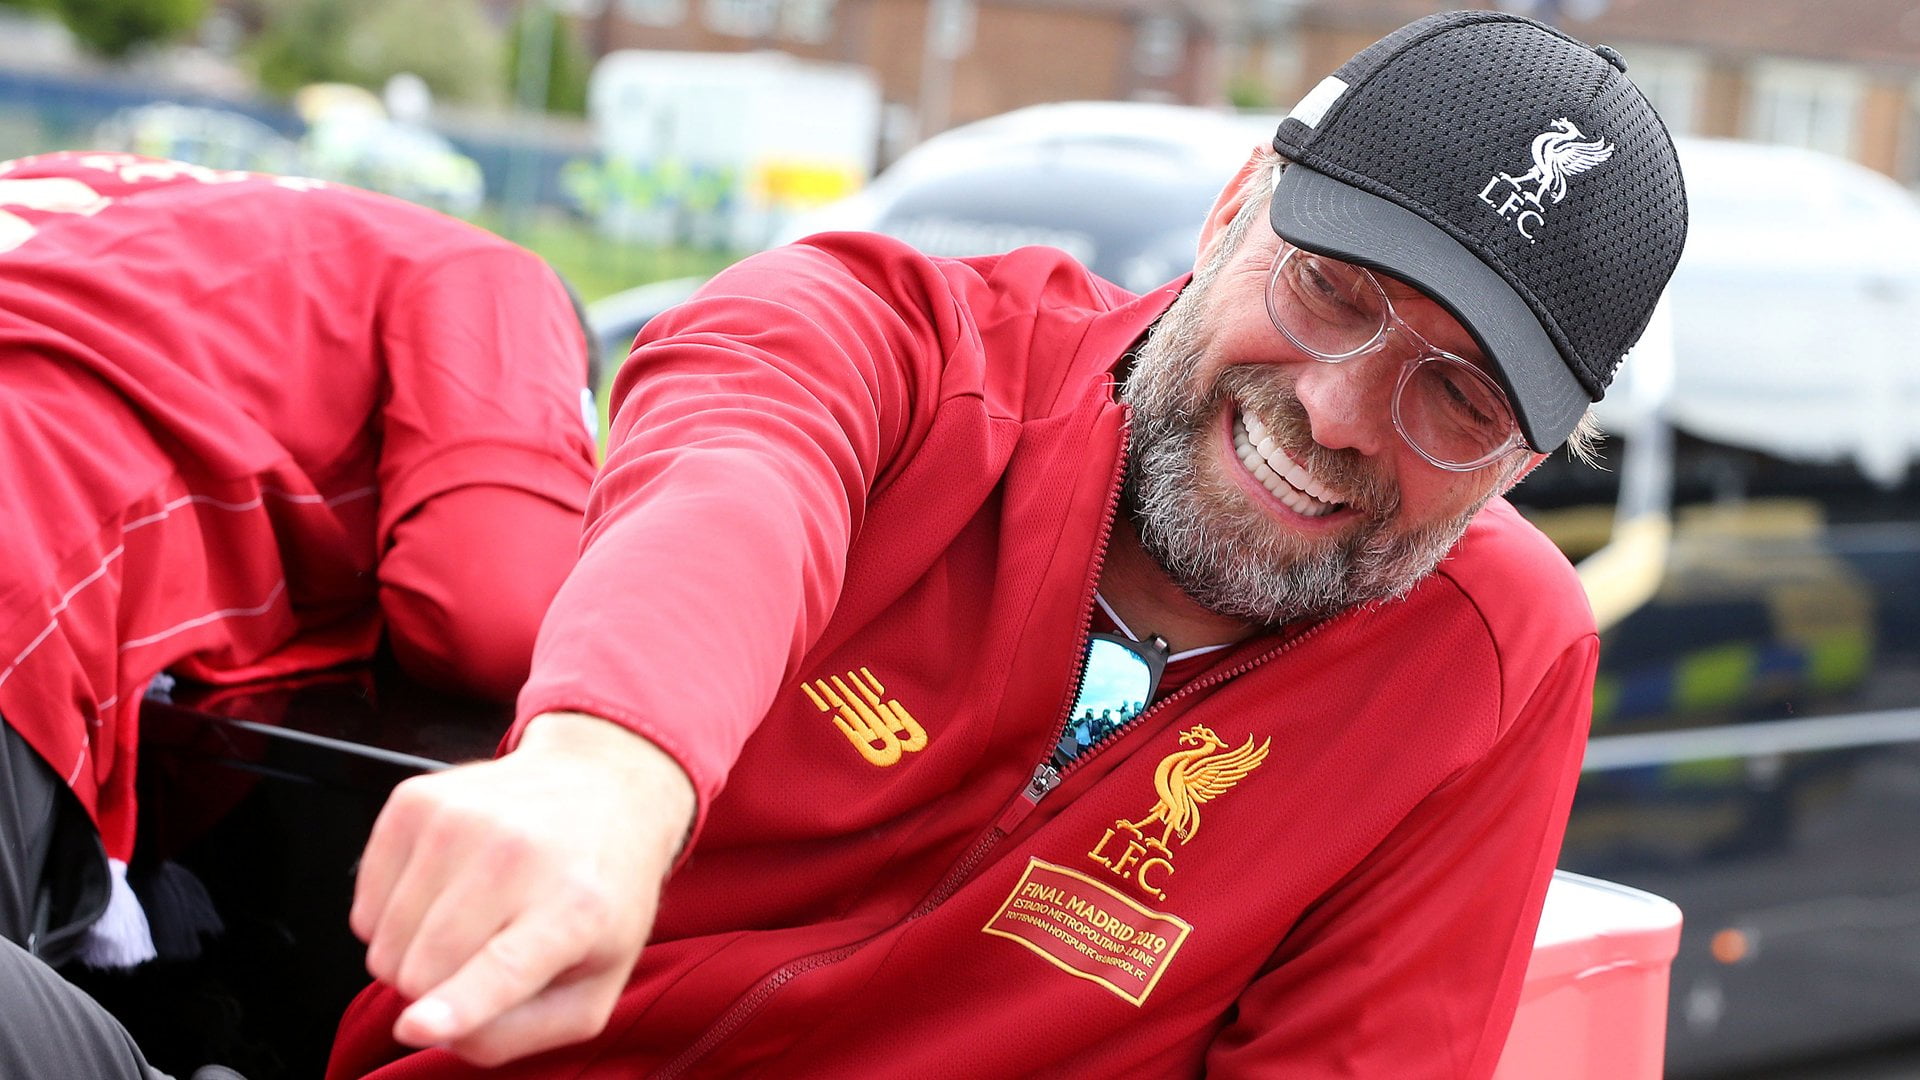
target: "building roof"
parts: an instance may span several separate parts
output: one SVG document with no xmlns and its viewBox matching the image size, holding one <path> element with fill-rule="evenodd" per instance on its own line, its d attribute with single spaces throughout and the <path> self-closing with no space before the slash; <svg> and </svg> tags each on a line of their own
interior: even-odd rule
<svg viewBox="0 0 1920 1080">
<path fill-rule="evenodd" d="M 1510 10 L 1603 8 L 1599 15 L 1588 20 L 1566 16 L 1553 20 L 1571 34 L 1595 42 L 1671 44 L 1729 57 L 1770 56 L 1881 65 L 1897 70 L 1920 72 L 1920 7 L 1911 0 L 1847 0 L 1837 3 L 1806 0 L 1553 0 L 1543 3 L 1514 0 L 1502 4 L 1469 2 L 1437 3 L 1427 0 L 1311 0 L 1300 7 L 1301 21 L 1315 26 L 1380 33 L 1434 11 L 1460 7 L 1499 8 Z"/>
</svg>

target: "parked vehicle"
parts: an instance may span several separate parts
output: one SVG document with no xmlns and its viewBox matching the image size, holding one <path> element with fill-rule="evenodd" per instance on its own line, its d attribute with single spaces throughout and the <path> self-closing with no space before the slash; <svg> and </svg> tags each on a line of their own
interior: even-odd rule
<svg viewBox="0 0 1920 1080">
<path fill-rule="evenodd" d="M 1920 835 L 1910 826 L 1920 808 L 1920 489 L 1908 471 L 1920 442 L 1920 362 L 1904 338 L 1920 313 L 1920 208 L 1888 178 L 1808 150 L 1695 141 L 1680 150 L 1694 213 L 1688 248 L 1670 290 L 1676 363 L 1661 413 L 1677 433 L 1670 453 L 1671 543 L 1652 596 L 1605 634 L 1594 734 L 1561 865 L 1643 887 L 1679 901 L 1688 919 L 1673 971 L 1668 1060 L 1676 1077 L 1920 1034 Z M 1542 501 L 1565 498 L 1548 483 Z"/>
<path fill-rule="evenodd" d="M 930 254 L 964 256 L 1002 251 L 1031 243 L 1060 247 L 1104 277 L 1134 291 L 1146 291 L 1191 267 L 1200 223 L 1215 194 L 1252 149 L 1271 140 L 1277 119 L 1169 105 L 1111 102 L 1075 102 L 1025 108 L 949 130 L 906 152 L 865 190 L 795 221 L 780 240 L 836 229 L 873 230 L 895 236 Z"/>
<path fill-rule="evenodd" d="M 852 229 L 886 232 L 932 254 L 962 256 L 997 252 L 1032 243 L 1059 246 L 1108 279 L 1136 291 L 1152 288 L 1190 268 L 1202 218 L 1214 195 L 1252 148 L 1269 140 L 1277 120 L 1179 106 L 1107 102 L 1077 102 L 1026 108 L 949 130 L 905 153 L 865 189 L 795 219 L 774 240 L 781 244 L 818 232 Z M 700 279 L 683 278 L 638 287 L 597 302 L 589 313 L 603 349 L 623 349 L 650 317 L 690 296 Z"/>
</svg>

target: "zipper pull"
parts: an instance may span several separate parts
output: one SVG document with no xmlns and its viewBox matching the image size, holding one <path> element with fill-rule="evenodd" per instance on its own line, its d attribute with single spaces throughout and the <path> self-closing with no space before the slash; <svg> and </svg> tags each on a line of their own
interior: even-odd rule
<svg viewBox="0 0 1920 1080">
<path fill-rule="evenodd" d="M 1061 773 L 1052 763 L 1043 763 L 1035 767 L 1033 775 L 1023 792 L 1024 797 L 1031 803 L 1037 803 L 1060 784 Z"/>
<path fill-rule="evenodd" d="M 1018 796 L 1012 799 L 995 824 L 995 829 L 1002 835 L 1009 834 L 1020 824 L 1045 796 L 1060 784 L 1060 772 L 1051 763 L 1042 763 L 1036 767 L 1031 779 Z"/>
</svg>

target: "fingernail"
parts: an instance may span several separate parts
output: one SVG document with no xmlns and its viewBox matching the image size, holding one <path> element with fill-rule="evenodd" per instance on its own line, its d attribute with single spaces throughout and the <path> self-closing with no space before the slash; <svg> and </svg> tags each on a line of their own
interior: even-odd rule
<svg viewBox="0 0 1920 1080">
<path fill-rule="evenodd" d="M 451 1006 L 441 999 L 427 998 L 415 1002 L 407 1009 L 404 1017 L 428 1042 L 439 1043 L 447 1040 L 451 1035 L 455 1019 Z"/>
</svg>

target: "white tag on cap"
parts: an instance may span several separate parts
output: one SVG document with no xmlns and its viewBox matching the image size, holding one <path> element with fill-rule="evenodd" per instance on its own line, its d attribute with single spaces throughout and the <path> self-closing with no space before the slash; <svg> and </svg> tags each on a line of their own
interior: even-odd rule
<svg viewBox="0 0 1920 1080">
<path fill-rule="evenodd" d="M 1320 81 L 1293 109 L 1288 115 L 1287 119 L 1295 119 L 1310 127 L 1317 127 L 1327 111 L 1349 86 L 1345 81 L 1330 75 Z"/>
</svg>

